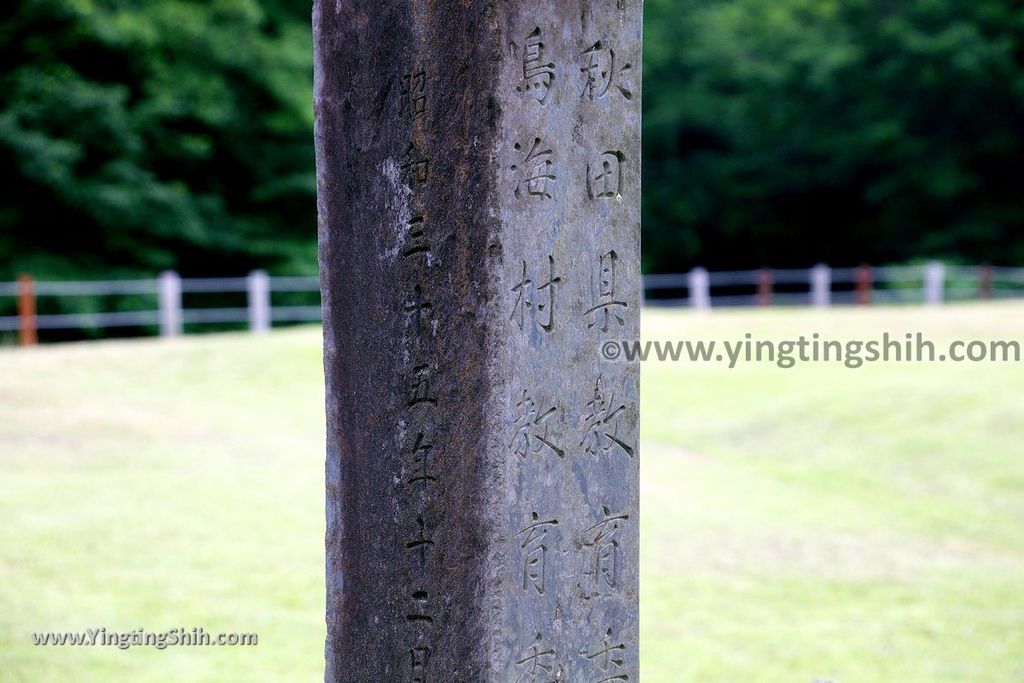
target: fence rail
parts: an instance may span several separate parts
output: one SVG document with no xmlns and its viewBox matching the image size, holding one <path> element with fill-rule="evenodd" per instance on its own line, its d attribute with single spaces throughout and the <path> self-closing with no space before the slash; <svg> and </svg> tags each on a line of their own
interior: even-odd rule
<svg viewBox="0 0 1024 683">
<path fill-rule="evenodd" d="M 244 277 L 184 278 L 168 270 L 155 279 L 76 281 L 36 281 L 25 275 L 15 282 L 0 282 L 0 299 L 16 298 L 18 315 L 0 316 L 0 332 L 17 331 L 22 345 L 36 344 L 38 331 L 95 328 L 156 327 L 163 337 L 184 334 L 185 325 L 242 324 L 255 332 L 266 332 L 276 323 L 316 322 L 322 318 L 320 305 L 272 305 L 273 293 L 319 293 L 319 279 L 305 276 L 272 276 L 257 270 Z M 916 266 L 832 268 L 821 264 L 809 269 L 766 269 L 709 272 L 701 267 L 686 273 L 645 275 L 642 282 L 647 306 L 687 306 L 697 309 L 737 306 L 808 305 L 819 307 L 881 303 L 921 303 L 935 305 L 948 301 L 1024 297 L 1024 268 L 981 266 L 948 266 L 938 261 Z M 72 313 L 37 313 L 38 298 L 139 296 L 151 297 L 156 307 L 139 310 Z M 245 294 L 245 305 L 233 307 L 184 307 L 184 295 Z"/>
<path fill-rule="evenodd" d="M 184 333 L 185 325 L 244 324 L 256 332 L 265 332 L 275 323 L 319 322 L 321 316 L 320 305 L 272 305 L 272 293 L 283 292 L 319 294 L 319 278 L 296 276 L 272 277 L 262 271 L 255 271 L 244 277 L 204 278 L 183 278 L 170 270 L 153 279 L 77 281 L 36 281 L 24 275 L 16 282 L 0 282 L 0 298 L 17 298 L 17 315 L 0 316 L 0 332 L 17 331 L 23 346 L 36 343 L 39 330 L 60 330 L 94 328 L 157 327 L 161 336 L 176 336 Z M 140 295 L 149 298 L 152 307 L 138 310 L 67 313 L 37 313 L 37 300 L 49 297 L 111 297 Z M 185 307 L 185 295 L 245 294 L 245 305 L 230 307 Z"/>
<path fill-rule="evenodd" d="M 803 305 L 815 306 L 920 303 L 935 305 L 948 301 L 1024 297 L 1024 268 L 982 266 L 948 266 L 939 262 L 911 266 L 831 268 L 822 264 L 809 269 L 770 269 L 709 272 L 699 267 L 688 273 L 647 275 L 644 280 L 647 305 L 688 306 L 699 309 L 734 306 Z"/>
</svg>

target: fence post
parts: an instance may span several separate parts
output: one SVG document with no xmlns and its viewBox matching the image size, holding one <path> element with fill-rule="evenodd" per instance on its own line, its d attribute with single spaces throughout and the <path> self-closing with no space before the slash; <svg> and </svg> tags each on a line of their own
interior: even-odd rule
<svg viewBox="0 0 1024 683">
<path fill-rule="evenodd" d="M 979 274 L 978 293 L 979 298 L 985 300 L 993 299 L 993 290 L 994 270 L 991 264 L 984 264 L 980 266 Z"/>
<path fill-rule="evenodd" d="M 928 263 L 925 270 L 924 297 L 925 303 L 931 305 L 938 305 L 942 303 L 944 299 L 945 279 L 945 265 L 941 262 L 937 261 L 933 261 Z"/>
<path fill-rule="evenodd" d="M 773 301 L 773 294 L 774 282 L 773 271 L 769 268 L 761 268 L 758 274 L 757 306 L 771 306 Z"/>
<path fill-rule="evenodd" d="M 868 305 L 871 303 L 872 287 L 872 271 L 869 265 L 864 264 L 858 267 L 856 271 L 856 289 L 855 300 L 857 305 Z"/>
<path fill-rule="evenodd" d="M 688 276 L 688 280 L 690 303 L 691 307 L 700 310 L 705 310 L 710 309 L 711 305 L 710 300 L 710 284 L 708 271 L 700 266 L 692 270 Z"/>
<path fill-rule="evenodd" d="M 36 300 L 34 279 L 28 275 L 21 275 L 18 279 L 18 304 L 19 326 L 19 341 L 22 346 L 32 346 L 38 344 Z"/>
<path fill-rule="evenodd" d="M 816 264 L 811 271 L 811 301 L 813 306 L 820 308 L 829 307 L 831 300 L 831 270 L 826 264 Z"/>
<path fill-rule="evenodd" d="M 159 281 L 159 310 L 160 334 L 164 337 L 171 337 L 181 335 L 183 331 L 182 300 L 182 287 L 180 275 L 173 271 L 165 271 L 160 274 Z"/>
<path fill-rule="evenodd" d="M 264 270 L 254 270 L 247 276 L 248 312 L 250 330 L 255 333 L 267 333 L 271 326 L 271 297 L 270 278 Z"/>
</svg>

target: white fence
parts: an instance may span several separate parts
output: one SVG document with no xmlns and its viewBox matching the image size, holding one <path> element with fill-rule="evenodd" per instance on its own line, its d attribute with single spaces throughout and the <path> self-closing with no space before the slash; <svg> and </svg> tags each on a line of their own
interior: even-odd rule
<svg viewBox="0 0 1024 683">
<path fill-rule="evenodd" d="M 242 323 L 255 332 L 266 332 L 276 322 L 315 322 L 321 319 L 320 305 L 271 305 L 271 295 L 275 292 L 294 292 L 319 293 L 319 280 L 315 277 L 272 277 L 262 271 L 254 271 L 246 277 L 212 278 L 182 278 L 176 273 L 168 271 L 151 280 L 59 281 L 35 281 L 24 279 L 17 282 L 0 282 L 0 297 L 16 297 L 19 301 L 19 315 L 0 316 L 0 331 L 23 331 L 27 323 L 35 330 L 157 326 L 162 336 L 175 336 L 183 333 L 185 325 Z M 105 297 L 147 295 L 152 296 L 157 308 L 145 310 L 49 314 L 36 312 L 36 300 L 43 297 Z M 234 307 L 184 307 L 184 296 L 192 294 L 221 294 L 244 293 L 246 305 Z"/>
<path fill-rule="evenodd" d="M 17 282 L 0 282 L 0 302 L 11 297 L 18 299 L 18 315 L 0 316 L 0 331 L 18 331 L 23 344 L 34 344 L 37 330 L 132 327 L 156 327 L 162 336 L 182 335 L 186 325 L 241 324 L 258 333 L 266 332 L 276 323 L 316 322 L 321 319 L 320 305 L 273 305 L 274 293 L 305 293 L 310 299 L 320 291 L 317 277 L 279 277 L 258 270 L 245 277 L 209 278 L 184 278 L 168 270 L 155 279 L 88 281 L 34 281 L 26 277 Z M 809 269 L 770 269 L 709 272 L 701 267 L 684 274 L 654 274 L 644 276 L 645 304 L 653 306 L 688 306 L 698 309 L 733 306 L 804 305 L 823 307 L 831 305 L 917 303 L 936 305 L 948 301 L 1024 297 L 1024 268 L 999 268 L 988 266 L 950 266 L 935 262 L 918 266 L 835 268 L 819 265 Z M 49 297 L 116 297 L 148 294 L 154 309 L 79 313 L 36 313 L 37 299 Z M 185 307 L 186 295 L 244 293 L 245 305 L 233 307 Z"/>
<path fill-rule="evenodd" d="M 802 305 L 825 307 L 832 305 L 921 303 L 935 305 L 948 301 L 1024 297 L 1024 268 L 1006 268 L 986 266 L 947 266 L 939 261 L 916 266 L 832 268 L 821 264 L 809 269 L 770 269 L 709 272 L 701 267 L 684 274 L 654 274 L 643 277 L 646 305 L 688 306 L 698 309 L 735 306 Z"/>
</svg>

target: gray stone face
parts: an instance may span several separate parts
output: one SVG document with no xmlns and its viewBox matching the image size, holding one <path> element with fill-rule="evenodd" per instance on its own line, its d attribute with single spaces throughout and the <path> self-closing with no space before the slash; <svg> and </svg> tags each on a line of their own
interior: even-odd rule
<svg viewBox="0 0 1024 683">
<path fill-rule="evenodd" d="M 314 6 L 317 162 L 328 423 L 327 486 L 327 682 L 638 681 L 638 366 L 601 361 L 603 343 L 639 337 L 639 277 L 641 2 L 633 0 L 558 0 L 538 1 L 318 0 Z"/>
</svg>

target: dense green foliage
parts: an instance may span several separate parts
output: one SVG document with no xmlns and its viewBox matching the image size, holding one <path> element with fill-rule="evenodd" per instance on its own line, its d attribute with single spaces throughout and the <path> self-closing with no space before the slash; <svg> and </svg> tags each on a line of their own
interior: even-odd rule
<svg viewBox="0 0 1024 683">
<path fill-rule="evenodd" d="M 1017 177 L 1024 157 L 1024 11 L 1008 0 L 647 0 L 645 59 L 645 265 L 648 270 L 681 270 L 699 262 L 714 268 L 900 261 L 928 257 L 1004 263 L 1024 262 L 1024 201 Z M 315 181 L 313 172 L 309 0 L 19 0 L 0 11 L 0 162 L 7 181 L 0 190 L 0 280 L 24 270 L 42 277 L 145 273 L 172 266 L 187 274 L 231 274 L 261 266 L 284 273 L 315 270 Z"/>
<path fill-rule="evenodd" d="M 8 179 L 0 191 L 0 280 L 20 270 L 42 277 L 142 273 L 172 266 L 192 274 L 241 272 L 258 265 L 297 271 L 315 269 L 315 187 L 311 133 L 311 56 L 308 0 L 22 0 L 3 10 L 0 25 L 0 162 Z"/>
<path fill-rule="evenodd" d="M 1024 197 L 1019 180 L 1024 128 L 1024 8 L 1008 0 L 647 0 L 645 87 L 645 256 L 649 270 L 674 270 L 698 261 L 710 266 L 807 265 L 817 260 L 840 264 L 894 261 L 928 257 L 1009 263 L 1024 260 Z"/>
</svg>

